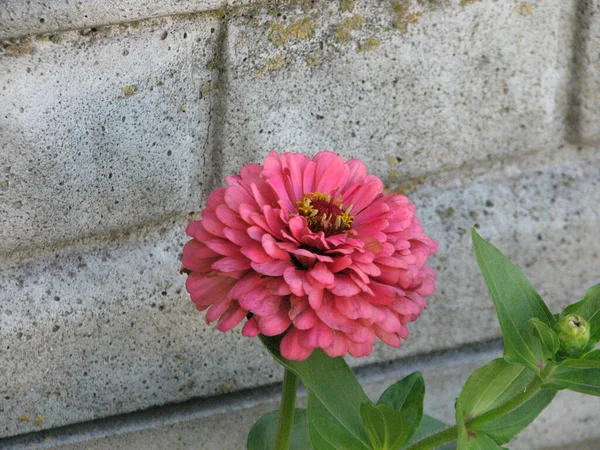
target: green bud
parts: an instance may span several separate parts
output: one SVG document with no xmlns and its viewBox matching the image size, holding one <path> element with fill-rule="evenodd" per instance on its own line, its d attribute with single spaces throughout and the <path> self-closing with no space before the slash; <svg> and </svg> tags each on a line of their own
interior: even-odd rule
<svg viewBox="0 0 600 450">
<path fill-rule="evenodd" d="M 576 357 L 585 349 L 588 344 L 590 337 L 590 328 L 588 323 L 582 316 L 575 314 L 569 314 L 565 315 L 561 315 L 554 326 L 554 330 L 558 335 L 560 342 L 559 356 L 567 357 Z"/>
</svg>

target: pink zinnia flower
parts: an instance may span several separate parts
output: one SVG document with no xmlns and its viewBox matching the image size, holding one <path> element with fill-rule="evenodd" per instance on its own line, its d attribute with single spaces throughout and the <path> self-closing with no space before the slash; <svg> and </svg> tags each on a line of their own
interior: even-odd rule
<svg viewBox="0 0 600 450">
<path fill-rule="evenodd" d="M 407 323 L 415 321 L 426 304 L 424 298 L 435 290 L 435 272 L 425 265 L 428 256 L 437 251 L 437 243 L 425 235 L 414 212 L 416 208 L 404 195 L 384 193 L 382 180 L 368 173 L 364 163 L 356 159 L 345 161 L 334 152 L 320 152 L 314 158 L 301 154 L 286 153 L 281 155 L 272 150 L 263 165 L 249 164 L 243 167 L 240 174 L 226 178 L 227 187 L 214 190 L 209 196 L 201 219 L 190 223 L 186 231 L 192 238 L 183 249 L 183 266 L 190 272 L 185 286 L 199 310 L 207 310 L 206 322 L 218 321 L 217 329 L 226 332 L 247 318 L 241 333 L 252 338 L 261 333 L 270 337 L 285 332 L 280 350 L 286 359 L 303 360 L 316 348 L 321 348 L 331 357 L 349 354 L 357 357 L 369 355 L 376 337 L 397 348 L 408 335 Z"/>
</svg>

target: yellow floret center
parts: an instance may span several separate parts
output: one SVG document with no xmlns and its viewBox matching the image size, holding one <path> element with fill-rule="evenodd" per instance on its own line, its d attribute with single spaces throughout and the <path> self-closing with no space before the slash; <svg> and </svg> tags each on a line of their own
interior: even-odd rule
<svg viewBox="0 0 600 450">
<path fill-rule="evenodd" d="M 304 196 L 297 204 L 298 213 L 306 218 L 309 228 L 314 232 L 322 231 L 328 236 L 344 232 L 351 229 L 354 217 L 350 215 L 353 205 L 345 208 L 340 198 L 333 200 L 331 194 L 324 194 L 320 192 L 312 192 Z"/>
</svg>

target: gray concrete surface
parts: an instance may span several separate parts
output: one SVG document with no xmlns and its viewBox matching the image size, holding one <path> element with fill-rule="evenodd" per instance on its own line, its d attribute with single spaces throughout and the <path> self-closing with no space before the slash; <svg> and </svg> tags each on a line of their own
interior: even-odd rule
<svg viewBox="0 0 600 450">
<path fill-rule="evenodd" d="M 0 65 L 1 152 L 0 173 L 0 214 L 5 220 L 1 233 L 0 252 L 4 253 L 27 247 L 40 247 L 47 244 L 163 220 L 172 215 L 182 216 L 198 207 L 204 192 L 202 186 L 212 173 L 211 156 L 205 147 L 209 131 L 211 71 L 206 66 L 214 58 L 219 25 L 217 18 L 191 21 L 163 19 L 146 22 L 136 28 L 114 26 L 83 36 L 76 32 L 62 33 L 58 42 L 36 38 L 31 41 L 30 53 L 17 57 L 5 54 Z"/>
</svg>

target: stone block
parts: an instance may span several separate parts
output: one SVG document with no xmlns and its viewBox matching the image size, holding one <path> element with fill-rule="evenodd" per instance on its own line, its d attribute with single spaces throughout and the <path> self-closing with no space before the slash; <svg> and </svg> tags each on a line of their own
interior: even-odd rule
<svg viewBox="0 0 600 450">
<path fill-rule="evenodd" d="M 191 20 L 156 19 L 139 25 L 105 27 L 88 33 L 67 32 L 52 37 L 38 37 L 11 44 L 0 57 L 0 215 L 3 219 L 0 243 L 0 253 L 62 241 L 161 220 L 168 216 L 197 210 L 201 201 L 203 183 L 212 173 L 210 152 L 207 148 L 213 72 L 206 66 L 214 59 L 220 21 L 213 18 Z"/>
<path fill-rule="evenodd" d="M 555 0 L 530 4 L 512 0 L 506 1 L 372 2 L 368 1 L 338 2 L 292 2 L 296 7 L 269 6 L 245 8 L 234 14 L 228 25 L 229 64 L 224 79 L 227 89 L 222 147 L 224 174 L 237 171 L 243 163 L 262 159 L 270 149 L 312 153 L 326 149 L 363 159 L 379 174 L 398 179 L 412 178 L 473 163 L 556 147 L 562 142 L 562 118 L 556 109 L 556 98 L 565 88 L 564 69 L 557 64 L 557 47 L 567 45 L 557 38 L 561 23 L 561 1 Z M 387 166 L 402 162 L 388 173 Z"/>
</svg>

